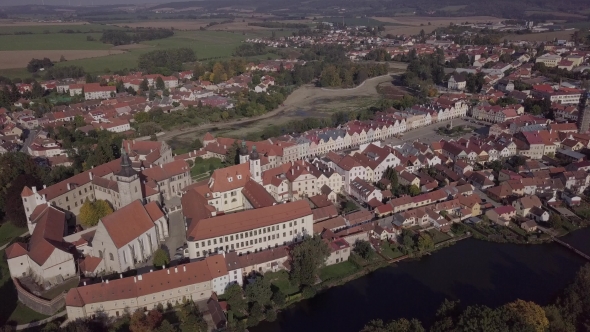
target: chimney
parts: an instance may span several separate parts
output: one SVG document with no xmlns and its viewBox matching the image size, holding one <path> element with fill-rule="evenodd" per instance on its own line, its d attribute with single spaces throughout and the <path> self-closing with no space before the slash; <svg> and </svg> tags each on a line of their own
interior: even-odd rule
<svg viewBox="0 0 590 332">
<path fill-rule="evenodd" d="M 44 189 L 46 189 L 46 185 L 44 183 L 43 188 Z"/>
<path fill-rule="evenodd" d="M 150 273 L 153 272 L 153 269 L 150 269 Z"/>
<path fill-rule="evenodd" d="M 84 280 L 83 285 L 86 286 L 86 281 L 85 282 Z"/>
<path fill-rule="evenodd" d="M 71 188 L 70 183 L 67 183 L 67 189 L 68 191 L 72 189 Z"/>
<path fill-rule="evenodd" d="M 291 174 L 294 175 L 294 170 L 292 167 L 291 172 Z"/>
<path fill-rule="evenodd" d="M 174 268 L 176 274 L 177 272 L 178 274 L 178 270 L 177 267 Z"/>
<path fill-rule="evenodd" d="M 37 189 L 36 186 L 32 186 L 32 189 L 33 193 L 37 193 Z"/>
<path fill-rule="evenodd" d="M 91 181 L 93 180 L 93 176 L 92 172 L 89 172 L 89 177 Z"/>
<path fill-rule="evenodd" d="M 163 164 L 160 164 L 160 168 L 163 168 Z"/>
<path fill-rule="evenodd" d="M 137 277 L 140 282 L 142 279 L 142 275 L 138 275 Z"/>
<path fill-rule="evenodd" d="M 167 274 L 169 275 L 170 274 L 170 270 L 168 268 L 167 270 Z"/>
<path fill-rule="evenodd" d="M 109 282 L 108 278 L 106 281 L 106 284 L 110 283 Z"/>
<path fill-rule="evenodd" d="M 183 265 L 183 272 L 186 272 L 186 267 L 187 266 Z"/>
<path fill-rule="evenodd" d="M 123 277 L 122 273 L 121 275 L 120 273 L 120 279 L 124 278 Z"/>
<path fill-rule="evenodd" d="M 137 277 L 134 277 L 134 283 L 138 282 L 137 281 Z"/>
</svg>

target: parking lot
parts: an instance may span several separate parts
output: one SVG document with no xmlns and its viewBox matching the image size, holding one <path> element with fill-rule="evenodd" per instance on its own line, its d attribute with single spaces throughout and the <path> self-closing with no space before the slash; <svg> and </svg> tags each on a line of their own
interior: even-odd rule
<svg viewBox="0 0 590 332">
<path fill-rule="evenodd" d="M 393 137 L 385 140 L 385 144 L 400 145 L 406 142 L 418 141 L 422 143 L 428 144 L 439 141 L 442 139 L 458 139 L 461 137 L 470 138 L 474 133 L 482 136 L 487 136 L 490 128 L 485 125 L 479 123 L 468 118 L 458 118 L 456 119 L 439 122 L 423 127 L 408 131 L 400 139 Z M 451 137 L 439 134 L 435 131 L 440 127 L 443 127 L 450 123 L 452 122 L 453 127 L 460 126 L 468 126 L 475 127 L 473 133 L 468 133 L 462 136 L 456 137 Z"/>
</svg>

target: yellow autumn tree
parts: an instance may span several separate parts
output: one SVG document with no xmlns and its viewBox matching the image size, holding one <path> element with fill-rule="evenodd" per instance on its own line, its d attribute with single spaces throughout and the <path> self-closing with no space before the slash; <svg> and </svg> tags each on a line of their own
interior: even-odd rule
<svg viewBox="0 0 590 332">
<path fill-rule="evenodd" d="M 86 199 L 80 210 L 80 213 L 78 217 L 81 224 L 87 227 L 91 227 L 97 225 L 100 219 L 112 213 L 113 209 L 107 201 L 103 200 L 97 200 L 92 202 Z"/>
<path fill-rule="evenodd" d="M 507 304 L 503 306 L 504 316 L 509 324 L 514 330 L 543 332 L 548 328 L 549 322 L 542 307 L 533 302 L 529 302 L 518 299 L 518 300 Z"/>
</svg>

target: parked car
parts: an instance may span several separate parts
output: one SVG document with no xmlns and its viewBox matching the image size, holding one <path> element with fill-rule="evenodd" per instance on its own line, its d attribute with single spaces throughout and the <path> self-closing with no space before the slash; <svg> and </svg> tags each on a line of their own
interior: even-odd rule
<svg viewBox="0 0 590 332">
<path fill-rule="evenodd" d="M 183 254 L 181 253 L 176 253 L 173 258 L 175 260 L 179 260 L 184 258 Z"/>
</svg>

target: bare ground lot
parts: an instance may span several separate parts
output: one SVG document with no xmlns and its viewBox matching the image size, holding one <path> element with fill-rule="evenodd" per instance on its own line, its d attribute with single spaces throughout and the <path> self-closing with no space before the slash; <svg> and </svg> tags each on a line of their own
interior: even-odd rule
<svg viewBox="0 0 590 332">
<path fill-rule="evenodd" d="M 367 80 L 364 84 L 352 89 L 322 89 L 310 85 L 301 87 L 288 96 L 283 105 L 274 110 L 254 119 L 245 119 L 224 123 L 215 123 L 203 125 L 196 128 L 190 128 L 183 130 L 172 130 L 159 137 L 159 140 L 166 140 L 177 139 L 183 141 L 191 141 L 209 131 L 228 136 L 242 137 L 251 132 L 260 130 L 270 125 L 280 125 L 295 120 L 300 120 L 306 117 L 322 117 L 329 116 L 333 112 L 341 110 L 352 110 L 373 105 L 381 97 L 376 88 L 379 84 L 392 81 L 392 76 L 386 75 Z"/>
<path fill-rule="evenodd" d="M 447 26 L 451 23 L 460 24 L 458 23 L 469 22 L 483 23 L 492 22 L 500 22 L 502 19 L 490 16 L 455 17 L 432 17 L 410 16 L 401 16 L 397 17 L 373 17 L 373 19 L 383 22 L 390 23 L 400 24 L 400 26 L 385 26 L 385 33 L 398 34 L 410 34 L 408 35 L 418 34 L 423 29 L 426 33 L 430 33 L 439 27 Z"/>
<path fill-rule="evenodd" d="M 571 36 L 576 30 L 566 30 L 562 31 L 544 32 L 539 33 L 523 34 L 520 35 L 516 34 L 511 34 L 503 37 L 510 41 L 516 40 L 535 41 L 552 41 L 555 39 L 563 39 L 570 40 Z"/>
<path fill-rule="evenodd" d="M 79 59 L 99 57 L 117 54 L 126 53 L 121 50 L 28 50 L 26 51 L 0 51 L 0 69 L 22 68 L 27 66 L 29 61 L 34 58 L 42 58 L 46 57 L 55 62 L 59 61 L 62 55 L 64 56 L 66 60 L 74 60 Z"/>
</svg>

